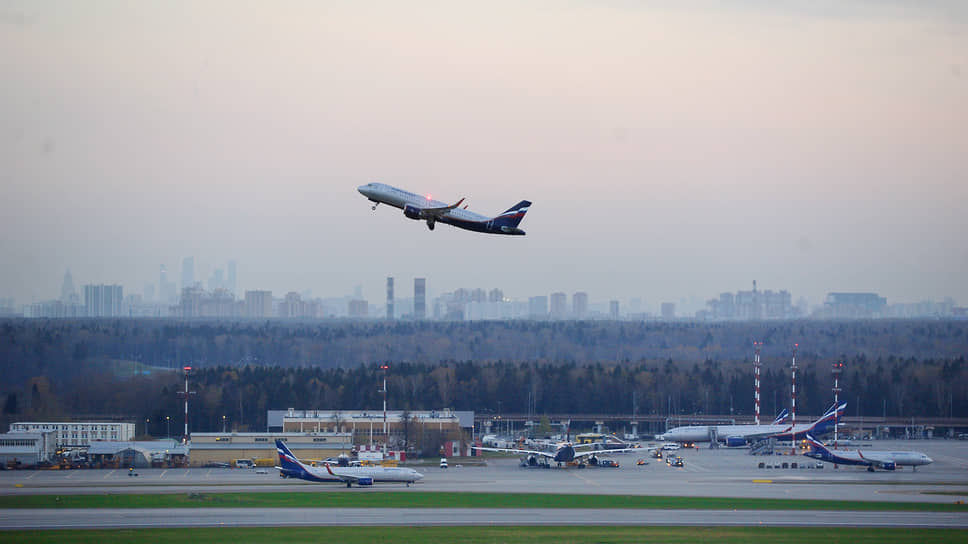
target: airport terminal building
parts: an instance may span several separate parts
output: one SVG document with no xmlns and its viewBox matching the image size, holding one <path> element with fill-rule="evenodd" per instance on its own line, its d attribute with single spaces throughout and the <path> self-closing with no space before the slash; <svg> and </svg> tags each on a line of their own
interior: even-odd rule
<svg viewBox="0 0 968 544">
<path fill-rule="evenodd" d="M 414 442 L 418 437 L 432 435 L 440 443 L 463 440 L 472 435 L 474 424 L 474 412 L 449 410 L 413 411 L 378 411 L 304 410 L 289 409 L 285 410 L 269 410 L 267 414 L 268 432 L 319 433 L 323 432 L 350 433 L 353 444 L 401 444 L 405 442 Z M 384 434 L 384 424 L 388 430 Z"/>
</svg>

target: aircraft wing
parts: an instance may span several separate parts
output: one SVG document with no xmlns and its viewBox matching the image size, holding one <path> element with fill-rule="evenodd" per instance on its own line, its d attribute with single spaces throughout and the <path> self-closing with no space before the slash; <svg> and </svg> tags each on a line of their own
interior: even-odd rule
<svg viewBox="0 0 968 544">
<path fill-rule="evenodd" d="M 358 483 L 358 482 L 361 477 L 356 475 L 344 473 L 334 473 L 332 469 L 328 463 L 324 465 L 328 473 L 332 476 L 344 482 Z M 368 478 L 368 476 L 362 476 Z"/>
<path fill-rule="evenodd" d="M 643 448 L 621 448 L 619 449 L 608 449 L 594 450 L 579 452 L 575 452 L 575 459 L 578 459 L 582 457 L 590 456 L 598 454 L 603 454 L 620 453 L 634 451 L 643 451 Z"/>
<path fill-rule="evenodd" d="M 472 449 L 484 451 L 488 451 L 508 453 L 523 454 L 542 456 L 554 459 L 554 453 L 541 451 L 511 448 L 502 448 L 480 447 L 473 447 Z"/>
<path fill-rule="evenodd" d="M 876 467 L 884 469 L 896 466 L 894 458 L 882 456 L 883 455 L 865 455 L 859 450 L 857 450 L 860 459 Z"/>
<path fill-rule="evenodd" d="M 429 208 L 420 208 L 421 214 L 425 217 L 430 217 L 439 218 L 454 209 L 461 205 L 461 203 L 466 199 L 462 198 L 459 201 L 452 205 L 439 207 Z"/>
</svg>

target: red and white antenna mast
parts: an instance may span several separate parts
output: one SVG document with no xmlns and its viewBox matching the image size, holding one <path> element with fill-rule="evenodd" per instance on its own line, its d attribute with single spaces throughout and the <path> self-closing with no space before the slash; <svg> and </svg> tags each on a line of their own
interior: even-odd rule
<svg viewBox="0 0 968 544">
<path fill-rule="evenodd" d="M 754 356 L 754 422 L 756 425 L 760 425 L 761 401 L 760 378 L 761 367 L 760 358 L 760 346 L 763 343 L 754 342 L 755 353 Z"/>
<path fill-rule="evenodd" d="M 185 412 L 184 410 L 185 417 L 184 434 L 182 440 L 184 444 L 190 442 L 189 427 L 189 399 L 191 395 L 195 395 L 196 391 L 189 391 L 189 379 L 193 371 L 192 366 L 185 366 L 183 368 L 185 380 L 185 387 L 184 391 L 178 392 L 178 394 L 184 396 L 185 402 Z"/>
<path fill-rule="evenodd" d="M 833 390 L 835 402 L 835 411 L 839 408 L 839 394 L 842 390 L 839 386 L 839 378 L 844 368 L 844 364 L 841 360 L 832 364 L 832 372 L 834 381 Z M 835 412 L 834 429 L 834 447 L 837 448 L 839 420 Z"/>
<path fill-rule="evenodd" d="M 796 400 L 796 374 L 797 368 L 796 361 L 797 349 L 799 344 L 796 343 L 793 350 L 793 353 L 791 369 L 791 398 L 792 402 L 791 407 L 791 423 L 792 427 L 791 436 L 792 449 L 791 453 L 795 454 L 796 452 Z"/>
</svg>

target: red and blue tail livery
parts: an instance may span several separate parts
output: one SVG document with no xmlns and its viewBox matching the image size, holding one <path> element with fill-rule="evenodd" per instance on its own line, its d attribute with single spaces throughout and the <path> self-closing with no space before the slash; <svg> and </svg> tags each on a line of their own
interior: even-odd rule
<svg viewBox="0 0 968 544">
<path fill-rule="evenodd" d="M 489 217 L 468 211 L 466 205 L 462 207 L 463 198 L 451 205 L 425 197 L 383 183 L 371 183 L 358 187 L 358 191 L 374 203 L 373 210 L 381 203 L 401 209 L 407 218 L 415 220 L 425 221 L 430 230 L 434 230 L 437 221 L 467 230 L 492 234 L 515 235 L 526 235 L 518 226 L 531 206 L 531 201 L 523 200 L 497 216 Z"/>
</svg>

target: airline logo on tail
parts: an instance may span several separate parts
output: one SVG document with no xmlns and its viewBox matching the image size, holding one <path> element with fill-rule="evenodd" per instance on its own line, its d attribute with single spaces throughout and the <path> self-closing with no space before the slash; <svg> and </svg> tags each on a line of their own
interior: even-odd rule
<svg viewBox="0 0 968 544">
<path fill-rule="evenodd" d="M 772 425 L 780 425 L 788 422 L 790 418 L 790 414 L 788 410 L 784 408 L 777 416 Z"/>
<path fill-rule="evenodd" d="M 819 434 L 823 434 L 830 431 L 844 414 L 847 406 L 847 402 L 840 403 L 842 404 L 832 406 L 824 415 L 813 424 L 809 430 L 811 432 Z"/>
</svg>

